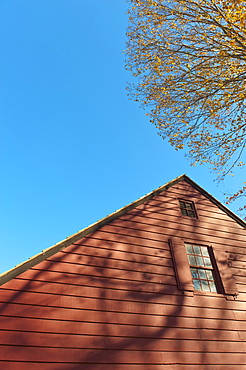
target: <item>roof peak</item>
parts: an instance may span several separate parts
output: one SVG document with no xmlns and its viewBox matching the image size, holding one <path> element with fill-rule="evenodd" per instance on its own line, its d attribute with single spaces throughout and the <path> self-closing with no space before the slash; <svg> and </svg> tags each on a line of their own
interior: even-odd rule
<svg viewBox="0 0 246 370">
<path fill-rule="evenodd" d="M 169 182 L 150 192 L 129 204 L 125 206 L 105 217 L 83 229 L 50 247 L 44 250 L 43 251 L 11 269 L 1 274 L 0 275 L 0 286 L 15 277 L 32 267 L 50 257 L 61 250 L 84 237 L 117 218 L 140 205 L 146 201 L 157 195 L 178 183 L 182 181 L 186 181 L 188 183 L 201 193 L 237 222 L 240 225 L 244 228 L 246 228 L 246 223 L 234 213 L 196 183 L 185 174 L 180 176 Z"/>
</svg>

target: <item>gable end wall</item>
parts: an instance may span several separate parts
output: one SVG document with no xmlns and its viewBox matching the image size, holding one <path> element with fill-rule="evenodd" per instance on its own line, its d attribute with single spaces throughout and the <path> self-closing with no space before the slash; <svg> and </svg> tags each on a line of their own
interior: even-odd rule
<svg viewBox="0 0 246 370">
<path fill-rule="evenodd" d="M 37 369 L 54 370 L 111 370 L 207 369 L 246 369 L 245 353 L 246 349 L 246 276 L 245 229 L 236 222 L 186 181 L 182 181 L 74 243 L 11 280 L 1 287 L 0 296 L 0 345 L 0 367 L 7 370 Z M 236 298 L 214 293 L 201 293 L 187 294 L 178 289 L 168 239 L 175 237 L 188 242 L 213 246 L 228 253 L 229 262 L 239 293 Z M 178 198 L 193 200 L 197 209 L 198 219 L 182 217 L 178 205 Z"/>
</svg>

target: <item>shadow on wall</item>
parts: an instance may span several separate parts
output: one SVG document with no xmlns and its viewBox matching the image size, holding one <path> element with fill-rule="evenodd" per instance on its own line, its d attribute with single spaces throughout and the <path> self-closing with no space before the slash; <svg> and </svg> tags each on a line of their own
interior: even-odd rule
<svg viewBox="0 0 246 370">
<path fill-rule="evenodd" d="M 152 369 L 151 364 L 155 365 L 155 369 L 161 369 L 163 364 L 170 364 L 170 369 L 174 369 L 175 364 L 192 362 L 199 364 L 211 363 L 211 344 L 208 337 L 214 332 L 218 341 L 226 337 L 219 329 L 225 329 L 222 315 L 216 310 L 210 307 L 193 307 L 192 302 L 200 303 L 193 297 L 187 297 L 178 290 L 167 239 L 188 229 L 179 217 L 174 225 L 172 219 L 178 216 L 175 202 L 160 196 L 138 207 L 34 267 L 3 286 L 0 294 L 2 303 L 0 311 L 2 323 L 1 341 L 3 352 L 2 361 L 14 361 L 8 369 L 38 369 L 53 370 L 71 370 L 134 369 Z M 210 331 L 209 315 L 217 315 L 216 325 L 214 320 Z M 195 224 L 191 233 L 197 233 Z"/>
</svg>

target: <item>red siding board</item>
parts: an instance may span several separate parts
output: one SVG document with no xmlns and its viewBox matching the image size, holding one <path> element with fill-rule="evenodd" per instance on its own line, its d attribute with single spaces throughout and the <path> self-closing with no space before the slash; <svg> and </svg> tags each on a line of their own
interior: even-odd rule
<svg viewBox="0 0 246 370">
<path fill-rule="evenodd" d="M 93 234 L 94 239 L 95 238 L 101 239 L 110 238 L 108 239 L 116 242 L 118 237 L 120 242 L 139 244 L 139 250 L 141 246 L 145 244 L 143 242 L 145 239 L 147 247 L 154 244 L 156 248 L 157 247 L 161 248 L 170 236 L 176 236 L 182 238 L 188 238 L 192 235 L 194 235 L 194 227 L 192 227 L 188 230 L 173 227 L 167 228 L 163 228 L 163 233 L 159 234 L 152 232 L 142 231 L 140 235 L 137 238 L 138 231 L 128 228 L 120 227 L 108 226 L 107 231 L 101 229 Z M 227 246 L 240 247 L 244 248 L 246 244 L 242 241 L 235 241 L 234 238 L 226 238 L 215 235 L 218 233 L 214 230 L 212 235 L 210 232 L 205 233 L 202 228 L 197 228 L 196 233 L 198 239 L 205 243 L 209 243 L 207 242 L 222 244 L 227 248 Z M 155 243 L 161 243 L 156 245 Z"/>
<path fill-rule="evenodd" d="M 124 325 L 132 325 L 137 330 L 139 326 L 143 327 L 152 326 L 156 328 L 165 326 L 167 328 L 171 327 L 184 328 L 188 329 L 194 327 L 204 329 L 226 330 L 233 332 L 239 331 L 243 336 L 246 329 L 244 321 L 245 313 L 241 312 L 234 316 L 237 318 L 225 319 L 221 319 L 218 312 L 219 319 L 215 318 L 211 319 L 207 317 L 205 318 L 188 318 L 187 311 L 183 313 L 181 310 L 182 317 L 177 316 L 180 310 L 180 307 L 173 307 L 166 310 L 162 316 L 159 309 L 158 316 L 153 309 L 152 315 L 156 315 L 155 320 L 152 321 L 150 312 L 146 313 L 143 310 L 139 315 L 133 311 L 131 314 L 126 313 L 127 306 L 123 308 L 122 313 L 120 310 L 120 304 L 117 310 L 107 311 L 106 313 L 98 307 L 90 310 L 76 308 L 70 309 L 61 307 L 51 306 L 49 309 L 45 307 L 37 307 L 33 306 L 31 309 L 27 306 L 22 307 L 18 310 L 12 307 L 8 312 L 4 311 L 4 321 L 11 321 L 10 315 L 16 318 L 17 321 L 24 316 L 30 319 L 39 319 L 38 312 L 46 320 L 50 320 L 57 319 L 57 322 L 70 321 L 73 317 L 73 321 L 80 322 L 84 321 L 89 322 L 107 323 L 107 320 L 111 319 L 110 323 L 112 323 L 106 327 L 110 328 L 113 325 L 121 324 Z M 177 315 L 169 319 L 168 314 Z M 42 322 L 48 325 L 49 321 Z M 225 317 L 229 317 L 225 311 Z"/>
<path fill-rule="evenodd" d="M 231 239 L 232 238 L 239 241 L 244 241 L 245 237 L 244 232 L 238 233 L 232 228 L 228 228 L 225 224 L 221 223 L 214 231 L 214 224 L 211 224 L 197 220 L 194 220 L 192 224 L 185 219 L 180 217 L 176 220 L 175 224 L 176 228 L 178 227 L 185 231 L 193 232 L 194 226 L 202 228 L 202 231 L 206 234 L 211 235 L 211 233 L 219 237 L 223 237 L 227 239 Z M 174 229 L 174 224 L 173 217 L 166 217 L 165 220 L 159 220 L 153 219 L 149 217 L 148 219 L 144 218 L 145 223 L 139 216 L 136 220 L 124 220 L 123 227 L 128 227 L 139 231 L 144 228 L 145 231 L 150 231 L 166 235 L 165 234 L 165 229 Z M 122 220 L 115 220 L 111 226 L 122 227 Z"/>
<path fill-rule="evenodd" d="M 154 226 L 162 228 L 163 233 L 163 228 L 167 228 L 168 225 L 172 226 L 174 222 L 179 228 L 188 227 L 198 227 L 209 230 L 212 233 L 216 224 L 216 231 L 223 233 L 232 235 L 236 238 L 243 240 L 245 239 L 245 232 L 242 228 L 238 229 L 231 225 L 231 227 L 226 224 L 217 222 L 213 223 L 209 220 L 211 222 L 196 220 L 198 219 L 193 219 L 191 225 L 191 220 L 185 217 L 176 217 L 172 215 L 166 215 L 164 219 L 164 217 L 160 217 L 158 218 L 156 214 L 146 215 L 137 215 L 133 217 L 128 214 L 126 214 L 120 218 L 113 221 L 111 225 L 121 226 L 123 221 L 127 221 L 133 223 L 139 224 L 141 228 L 150 228 Z"/>
<path fill-rule="evenodd" d="M 81 265 L 102 266 L 108 268 L 115 268 L 117 263 L 117 268 L 122 269 L 151 272 L 152 272 L 154 268 L 155 273 L 162 272 L 164 266 L 173 267 L 171 256 L 168 256 L 168 258 L 162 258 L 157 260 L 157 258 L 147 258 L 143 256 L 142 257 L 137 255 L 135 258 L 133 255 L 131 260 L 125 259 L 124 260 L 122 255 L 117 258 L 117 255 L 108 253 L 111 256 L 105 257 L 106 256 L 88 255 L 72 255 L 63 253 L 62 255 L 55 257 L 50 257 L 47 261 L 57 261 L 69 263 L 73 263 L 78 264 L 78 260 Z"/>
<path fill-rule="evenodd" d="M 181 317 L 177 316 L 179 308 L 176 313 L 174 308 L 171 314 L 176 316 L 169 316 L 161 315 L 153 317 L 142 314 L 129 315 L 125 313 L 107 312 L 99 310 L 88 312 L 84 310 L 74 312 L 65 311 L 57 314 L 54 308 L 51 312 L 48 310 L 43 310 L 43 319 L 48 320 L 69 321 L 70 323 L 71 314 L 73 314 L 73 322 L 82 323 L 94 323 L 107 324 L 110 317 L 110 326 L 108 323 L 108 328 L 112 325 L 128 325 L 136 327 L 147 328 L 152 327 L 157 328 L 176 328 L 190 328 L 194 327 L 204 329 L 208 329 L 236 331 L 246 331 L 246 323 L 243 321 L 216 319 L 217 320 L 199 318 Z M 20 313 L 16 315 L 16 319 L 20 318 L 21 320 L 29 322 L 29 319 L 35 318 L 39 320 L 38 314 L 39 310 L 37 312 L 29 311 Z M 4 321 L 9 321 L 13 317 L 8 315 L 4 316 Z"/>
<path fill-rule="evenodd" d="M 41 348 L 35 347 L 22 347 L 19 351 L 13 350 L 13 347 L 9 346 L 3 346 L 1 350 L 1 356 L 3 360 L 21 361 L 25 357 L 27 361 L 42 362 L 49 362 L 64 363 L 68 362 L 68 358 L 72 358 L 74 363 L 93 363 L 97 362 L 104 363 L 141 364 L 150 363 L 154 364 L 171 363 L 176 363 L 177 361 L 176 352 L 149 351 L 147 350 L 143 351 L 139 350 L 133 351 L 129 349 L 127 350 L 116 350 L 68 349 L 64 349 L 46 348 L 45 351 Z M 180 356 L 180 363 L 194 364 L 205 363 L 216 364 L 232 362 L 235 364 L 243 364 L 245 361 L 245 354 L 241 353 L 206 353 L 187 352 L 183 351 Z"/>
<path fill-rule="evenodd" d="M 164 364 L 158 365 L 154 364 L 146 364 L 143 368 L 143 364 L 132 364 L 128 365 L 124 364 L 102 364 L 96 363 L 92 364 L 84 363 L 82 368 L 80 363 L 75 364 L 71 363 L 65 364 L 59 364 L 59 370 L 117 370 L 143 370 L 144 367 L 147 370 L 171 370 L 210 370 L 235 370 L 235 365 L 226 364 L 221 365 L 212 364 L 214 365 L 204 364 L 200 364 L 196 365 L 186 364 L 170 364 Z M 57 363 L 45 363 L 9 362 L 0 362 L 4 370 L 15 370 L 18 366 L 18 370 L 43 370 L 45 365 L 45 370 L 57 370 Z M 246 365 L 240 365 L 240 370 L 246 370 Z"/>
<path fill-rule="evenodd" d="M 172 262 L 170 252 L 171 251 L 162 249 L 158 255 L 151 255 L 129 252 L 131 251 L 122 251 L 105 249 L 101 248 L 89 247 L 83 245 L 80 251 L 75 252 L 72 254 L 66 252 L 68 251 L 63 251 L 56 255 L 49 258 L 49 260 L 56 261 L 61 261 L 65 262 L 78 263 L 78 260 L 87 259 L 91 259 L 96 257 L 102 259 L 113 260 L 114 262 L 119 261 L 123 261 L 130 264 L 135 263 L 143 263 L 149 265 L 158 265 L 162 266 L 165 265 L 172 266 Z"/>
<path fill-rule="evenodd" d="M 74 265 L 76 264 L 61 263 L 57 264 L 49 262 L 44 262 L 37 267 L 41 269 L 35 271 L 42 271 L 43 268 L 45 268 L 49 271 L 55 271 L 59 272 L 63 274 L 69 273 L 74 274 L 89 275 L 101 277 L 102 276 L 110 278 L 118 278 L 127 280 L 132 281 L 132 280 L 141 281 L 150 281 L 158 283 L 160 282 L 164 282 L 163 278 L 174 282 L 174 278 L 170 275 L 174 275 L 172 267 L 165 267 L 159 268 L 159 272 L 155 267 L 152 266 L 152 271 L 145 271 L 142 269 L 141 271 L 133 270 L 125 268 L 126 269 L 117 269 L 117 264 L 115 264 L 115 268 L 107 268 L 106 266 L 88 265 Z"/>
<path fill-rule="evenodd" d="M 127 294 L 119 290 L 117 296 L 112 294 L 112 298 L 107 297 L 109 307 L 114 304 L 128 307 L 130 302 L 134 302 L 136 312 L 139 312 L 140 306 L 144 313 L 148 308 L 154 306 L 161 310 L 161 305 L 170 305 L 187 306 L 209 308 L 240 310 L 246 310 L 245 301 L 239 301 L 239 297 L 235 300 L 226 300 L 223 295 L 197 293 L 192 297 L 184 296 L 181 292 L 177 290 L 177 294 L 154 293 L 142 292 L 131 294 L 132 293 Z M 45 305 L 50 304 L 50 302 L 59 302 L 59 305 L 63 307 L 76 307 L 88 309 L 98 307 L 104 299 L 104 294 L 100 297 L 82 296 L 78 297 L 61 295 L 58 291 L 56 295 L 52 294 L 36 293 L 31 291 L 26 294 L 22 294 L 18 291 L 6 290 L 2 289 L 0 302 L 11 302 L 27 304 L 31 302 L 32 304 Z"/>
<path fill-rule="evenodd" d="M 213 365 L 206 364 L 200 365 L 180 364 L 170 364 L 162 364 L 160 365 L 146 364 L 144 368 L 148 370 L 169 370 L 170 368 L 173 370 L 222 370 L 235 370 L 235 365 L 226 364 L 220 365 L 213 364 Z M 95 363 L 93 364 L 83 364 L 83 370 L 143 370 L 143 364 L 132 364 L 128 365 L 124 364 L 101 364 Z M 16 366 L 18 366 L 18 370 L 43 370 L 44 368 L 43 363 L 31 363 L 23 362 L 19 363 L 13 362 L 0 362 L 5 370 L 11 370 L 16 369 Z M 76 364 L 68 363 L 66 364 L 59 364 L 59 370 L 81 370 L 82 368 L 80 363 Z M 51 363 L 45 363 L 45 370 L 57 370 L 57 364 Z M 240 370 L 246 370 L 246 365 L 240 365 Z"/>
<path fill-rule="evenodd" d="M 26 346 L 32 346 L 40 348 L 46 347 L 57 348 L 97 349 L 122 350 L 122 348 L 128 348 L 132 350 L 140 350 L 138 349 L 153 351 L 169 351 L 202 352 L 205 347 L 208 352 L 213 352 L 215 345 L 218 352 L 223 352 L 226 346 L 227 350 L 227 353 L 241 353 L 239 346 L 237 341 L 227 342 L 229 341 L 216 341 L 209 340 L 205 341 L 201 340 L 164 339 L 160 338 L 158 340 L 146 338 L 134 338 L 132 341 L 130 338 L 99 336 L 92 336 L 80 335 L 43 333 L 24 333 L 22 339 Z M 16 336 L 8 336 L 8 331 L 0 331 L 0 344 L 6 345 L 19 346 L 16 348 L 21 348 L 20 343 L 20 339 Z"/>
<path fill-rule="evenodd" d="M 97 287 L 102 288 L 102 286 L 106 289 L 110 289 L 125 290 L 129 292 L 138 291 L 150 293 L 158 293 L 163 294 L 172 293 L 176 290 L 175 279 L 170 277 L 167 282 L 173 285 L 163 285 L 165 281 L 164 277 L 157 282 L 145 281 L 143 285 L 143 280 L 135 280 L 130 281 L 126 279 L 112 278 L 102 276 L 92 275 L 82 275 L 66 274 L 66 278 L 67 284 L 70 284 L 82 287 L 82 286 Z M 41 281 L 47 283 L 55 281 L 58 283 L 64 284 L 64 274 L 53 272 L 46 271 L 42 276 L 35 276 L 33 281 Z M 23 279 L 28 285 L 28 281 L 25 275 L 25 279 Z M 17 285 L 13 284 L 10 288 L 13 288 Z"/>
<path fill-rule="evenodd" d="M 3 285 L 0 294 L 0 368 L 4 370 L 124 370 L 184 370 L 223 370 L 246 369 L 246 271 L 245 230 L 199 191 L 186 182 L 182 181 L 59 252 Z M 187 295 L 178 289 L 176 276 L 182 272 L 179 266 L 180 253 L 171 255 L 168 242 L 170 238 L 182 247 L 184 242 L 210 245 L 228 258 L 225 275 L 230 284 L 230 294 L 234 294 L 236 287 L 239 293 L 236 299 L 226 294 L 196 292 Z M 194 201 L 199 219 L 182 217 L 179 209 L 178 198 Z M 190 271 L 186 257 L 186 270 Z"/>
</svg>

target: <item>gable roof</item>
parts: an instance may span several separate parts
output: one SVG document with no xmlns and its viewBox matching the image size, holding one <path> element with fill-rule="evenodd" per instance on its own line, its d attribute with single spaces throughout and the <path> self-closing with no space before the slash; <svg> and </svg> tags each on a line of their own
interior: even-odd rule
<svg viewBox="0 0 246 370">
<path fill-rule="evenodd" d="M 94 223 L 50 247 L 44 250 L 40 253 L 30 258 L 22 263 L 7 271 L 1 274 L 0 275 L 0 285 L 2 285 L 8 281 L 55 254 L 63 249 L 68 246 L 81 239 L 89 234 L 94 232 L 101 227 L 107 224 L 117 218 L 121 216 L 157 195 L 178 183 L 182 181 L 185 181 L 206 197 L 219 208 L 240 225 L 244 228 L 246 228 L 246 223 L 230 210 L 210 194 L 192 180 L 186 175 L 184 174 L 169 182 L 161 186 L 155 190 L 147 194 L 133 202 L 122 208 L 114 212 L 102 219 Z"/>
</svg>

